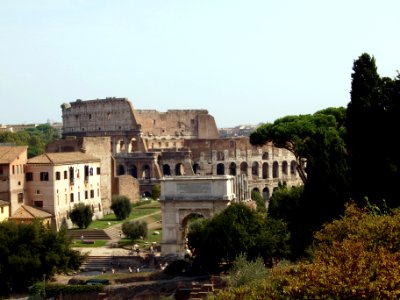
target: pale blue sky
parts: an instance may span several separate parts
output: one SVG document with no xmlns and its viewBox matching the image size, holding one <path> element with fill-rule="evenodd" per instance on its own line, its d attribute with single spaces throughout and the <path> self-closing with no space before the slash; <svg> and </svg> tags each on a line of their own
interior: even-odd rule
<svg viewBox="0 0 400 300">
<path fill-rule="evenodd" d="M 254 124 L 273 121 L 287 115 L 309 114 L 324 108 L 348 105 L 353 61 L 364 52 L 375 56 L 380 76 L 395 77 L 400 67 L 400 0 L 341 0 L 331 1 L 291 0 L 279 1 L 257 0 L 72 0 L 0 0 L 0 124 L 31 123 L 43 123 L 48 120 L 61 121 L 61 104 L 79 99 L 85 100 L 109 97 L 128 97 L 135 108 L 165 111 L 169 109 L 206 109 L 215 117 L 218 127 L 230 127 L 241 124 Z"/>
</svg>

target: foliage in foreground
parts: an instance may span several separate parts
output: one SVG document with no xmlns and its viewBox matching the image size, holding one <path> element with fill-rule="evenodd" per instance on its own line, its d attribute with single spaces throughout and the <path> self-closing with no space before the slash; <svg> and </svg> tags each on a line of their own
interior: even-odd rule
<svg viewBox="0 0 400 300">
<path fill-rule="evenodd" d="M 271 270 L 271 276 L 264 280 L 255 282 L 251 284 L 224 291 L 211 299 L 350 299 L 400 299 L 400 212 L 398 211 L 390 215 L 380 215 L 372 214 L 351 204 L 347 206 L 345 216 L 341 219 L 328 224 L 315 235 L 314 259 L 312 263 L 303 262 L 294 266 L 284 267 L 278 267 Z"/>
<path fill-rule="evenodd" d="M 44 273 L 48 279 L 53 277 L 57 273 L 66 273 L 72 270 L 78 270 L 85 257 L 78 252 L 70 248 L 70 241 L 63 230 L 58 232 L 46 227 L 38 221 L 32 224 L 16 224 L 13 222 L 6 222 L 0 223 L 0 296 L 5 295 L 11 292 L 25 291 L 27 287 L 38 281 L 43 280 Z"/>
</svg>

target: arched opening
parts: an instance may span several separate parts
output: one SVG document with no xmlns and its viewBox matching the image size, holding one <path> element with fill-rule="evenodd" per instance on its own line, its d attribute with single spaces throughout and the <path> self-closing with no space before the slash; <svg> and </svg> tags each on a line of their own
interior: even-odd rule
<svg viewBox="0 0 400 300">
<path fill-rule="evenodd" d="M 268 179 L 269 177 L 269 164 L 267 163 L 263 163 L 262 168 L 262 178 L 264 179 Z"/>
<path fill-rule="evenodd" d="M 273 164 L 273 178 L 278 178 L 279 176 L 279 165 L 277 161 L 276 160 Z"/>
<path fill-rule="evenodd" d="M 263 161 L 264 160 L 268 160 L 269 158 L 269 153 L 268 152 L 264 152 L 262 156 Z"/>
<path fill-rule="evenodd" d="M 287 161 L 283 161 L 282 164 L 282 175 L 288 175 L 288 165 Z"/>
<path fill-rule="evenodd" d="M 229 167 L 229 175 L 237 176 L 235 175 L 237 175 L 236 168 L 236 164 L 233 162 L 232 162 Z"/>
<path fill-rule="evenodd" d="M 243 175 L 248 175 L 247 171 L 248 167 L 248 166 L 246 162 L 242 162 L 240 165 L 240 174 Z"/>
<path fill-rule="evenodd" d="M 164 164 L 162 167 L 163 172 L 164 176 L 170 176 L 171 174 L 171 170 L 169 165 L 168 164 Z"/>
<path fill-rule="evenodd" d="M 122 165 L 118 165 L 117 171 L 117 175 L 124 175 L 125 173 L 125 167 Z"/>
<path fill-rule="evenodd" d="M 225 167 L 223 163 L 219 163 L 218 165 L 217 163 L 217 175 L 224 175 L 225 173 Z"/>
<path fill-rule="evenodd" d="M 296 165 L 297 165 L 295 160 L 292 160 L 290 164 L 290 174 L 294 176 L 296 175 Z"/>
<path fill-rule="evenodd" d="M 138 178 L 137 172 L 137 168 L 136 165 L 131 165 L 129 168 L 129 173 L 132 177 L 137 178 Z"/>
<path fill-rule="evenodd" d="M 194 163 L 196 164 L 193 164 L 193 170 L 194 174 L 198 174 L 198 173 L 200 170 L 200 165 L 198 163 Z"/>
<path fill-rule="evenodd" d="M 150 179 L 151 177 L 150 170 L 150 166 L 148 165 L 144 165 L 142 174 L 142 178 L 146 179 Z"/>
<path fill-rule="evenodd" d="M 259 176 L 259 166 L 258 162 L 253 162 L 252 167 L 252 175 L 258 178 Z"/>
<path fill-rule="evenodd" d="M 176 176 L 180 176 L 184 175 L 184 168 L 182 163 L 178 163 L 177 165 L 176 163 L 175 170 L 175 174 Z"/>
<path fill-rule="evenodd" d="M 268 187 L 265 187 L 263 190 L 263 194 L 262 194 L 264 199 L 268 201 L 270 197 L 270 192 Z"/>
<path fill-rule="evenodd" d="M 152 195 L 150 191 L 144 191 L 142 195 L 143 198 L 151 198 Z"/>
</svg>

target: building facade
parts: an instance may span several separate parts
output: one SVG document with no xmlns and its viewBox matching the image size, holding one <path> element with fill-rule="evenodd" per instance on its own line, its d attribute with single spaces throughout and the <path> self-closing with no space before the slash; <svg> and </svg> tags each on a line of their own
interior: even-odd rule
<svg viewBox="0 0 400 300">
<path fill-rule="evenodd" d="M 26 165 L 26 184 L 27 198 L 30 202 L 30 205 L 41 209 L 53 215 L 53 222 L 52 226 L 58 229 L 62 226 L 72 228 L 72 222 L 70 221 L 69 214 L 76 204 L 82 203 L 91 207 L 93 214 L 93 219 L 99 219 L 103 217 L 103 211 L 101 197 L 101 178 L 100 159 L 82 152 L 68 152 L 64 153 L 47 153 L 29 159 Z"/>
<path fill-rule="evenodd" d="M 25 180 L 24 167 L 27 162 L 27 146 L 0 146 L 0 199 L 9 203 L 10 207 L 10 217 L 25 201 L 26 196 L 25 193 Z"/>
</svg>

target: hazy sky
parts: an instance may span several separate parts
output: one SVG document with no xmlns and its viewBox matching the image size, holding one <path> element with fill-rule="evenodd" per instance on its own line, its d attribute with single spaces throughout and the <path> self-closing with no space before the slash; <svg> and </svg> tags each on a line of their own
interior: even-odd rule
<svg viewBox="0 0 400 300">
<path fill-rule="evenodd" d="M 136 108 L 163 111 L 170 109 L 207 109 L 215 118 L 218 127 L 230 127 L 241 124 L 254 124 L 273 121 L 287 115 L 309 114 L 328 107 L 348 106 L 353 61 L 364 52 L 374 56 L 381 76 L 395 77 L 400 67 L 400 0 L 338 0 L 334 1 L 310 0 L 128 0 L 0 0 L 0 124 L 31 123 L 43 123 L 47 121 L 61 121 L 61 104 L 79 99 L 86 100 L 109 97 L 128 97 Z"/>
</svg>

